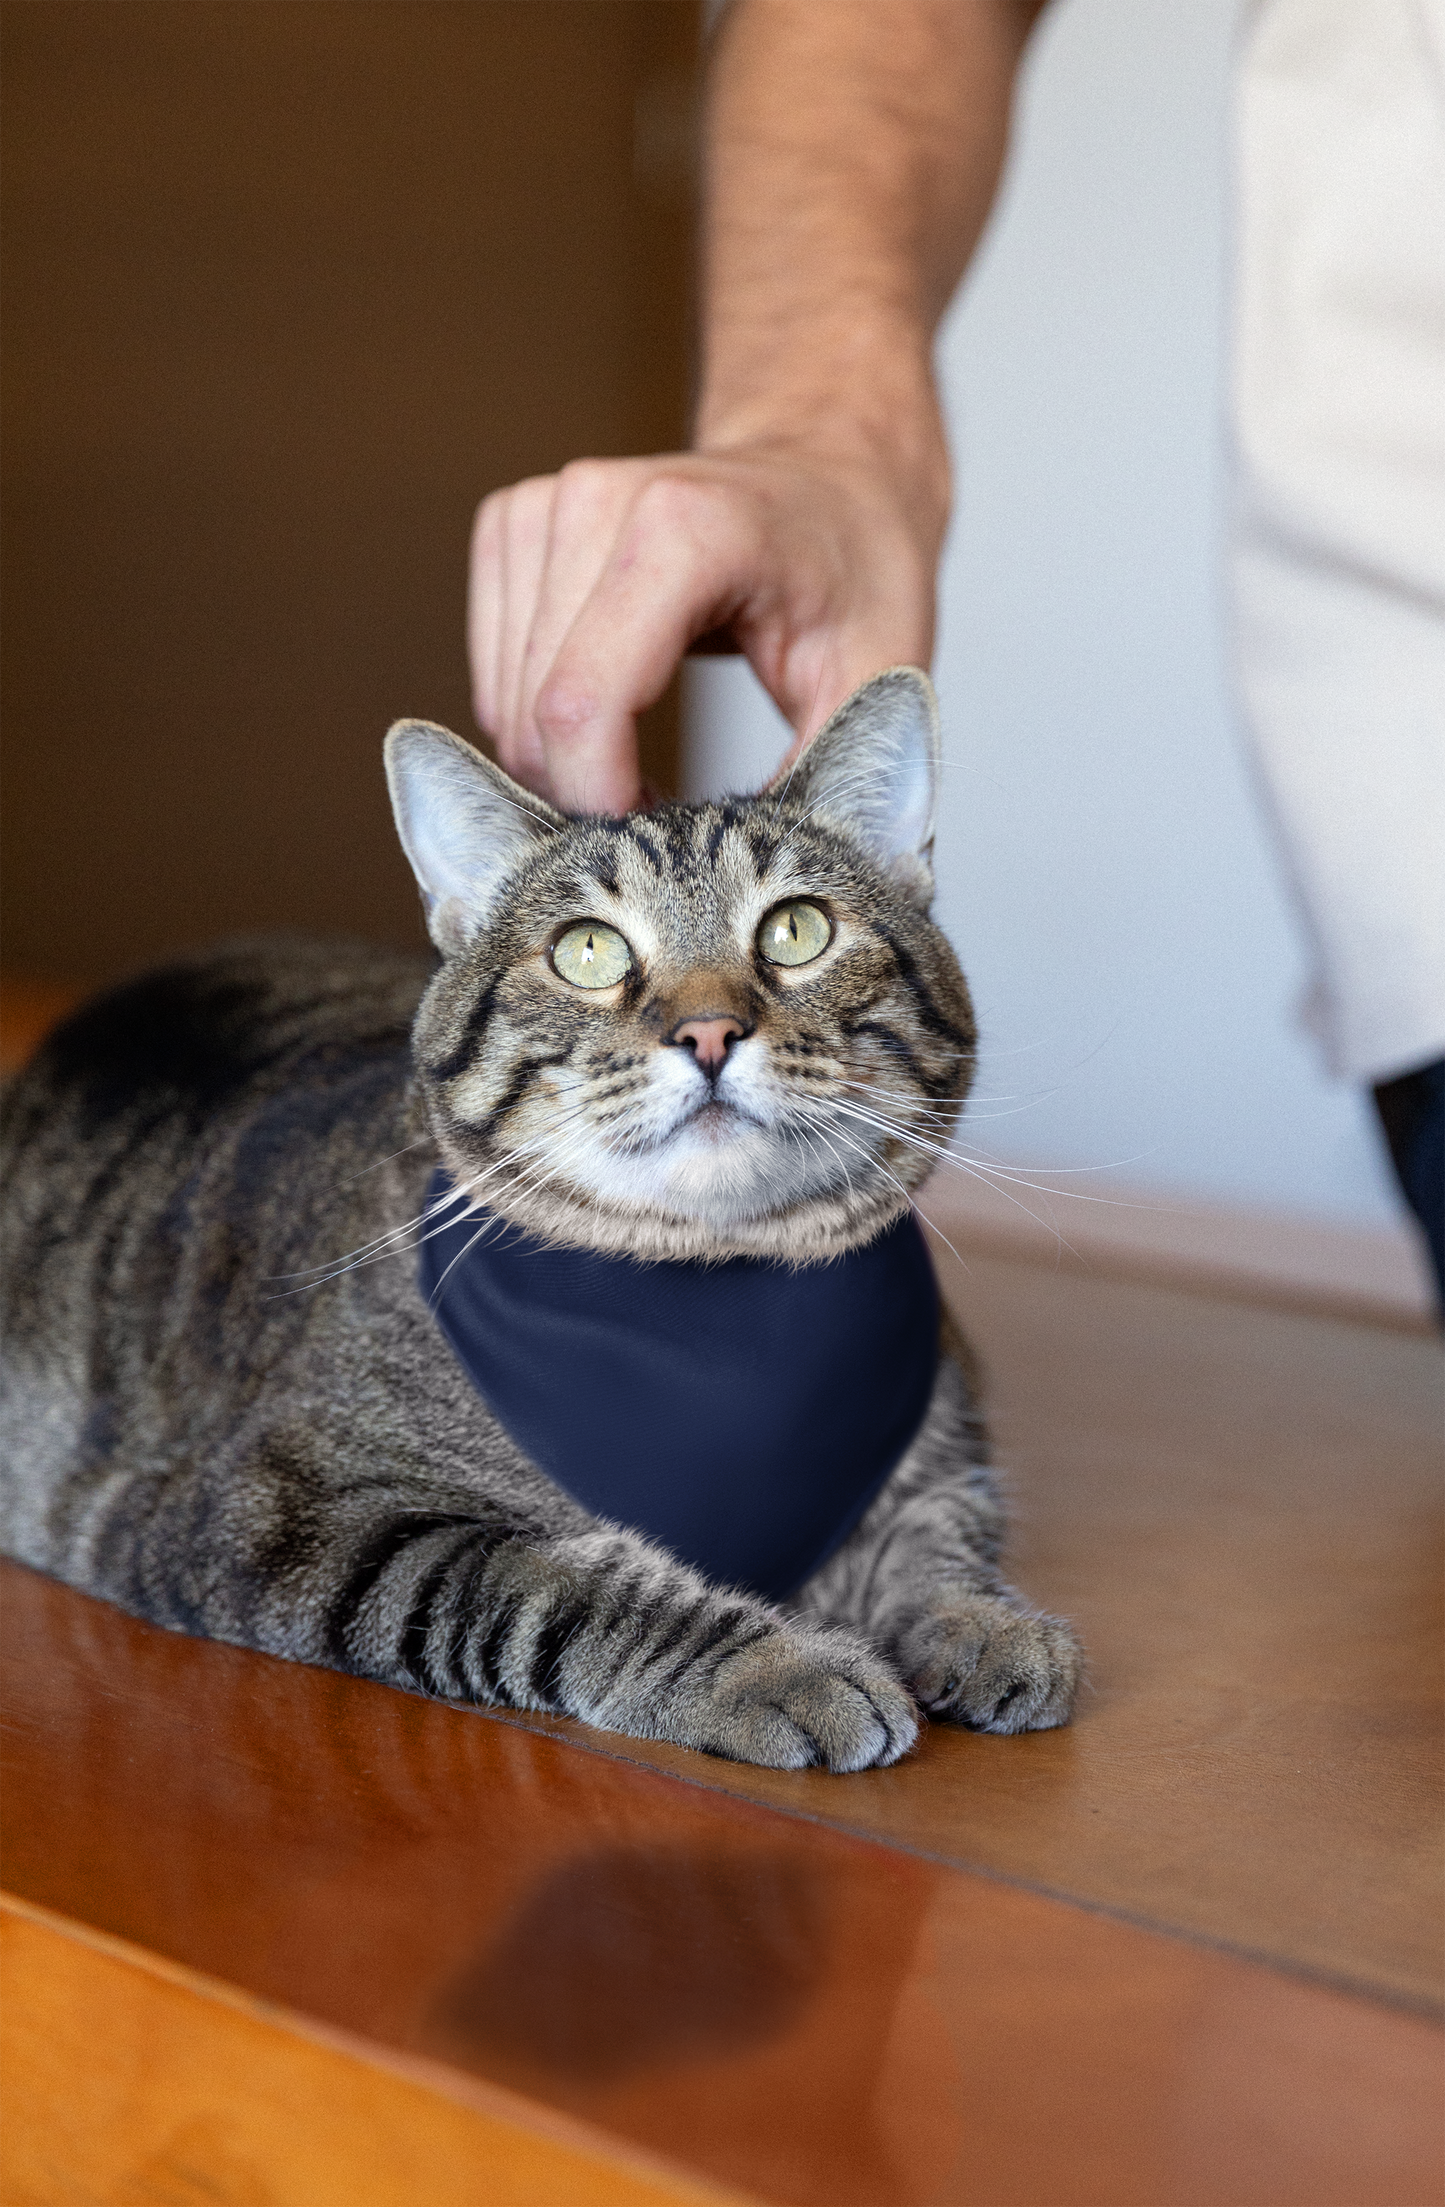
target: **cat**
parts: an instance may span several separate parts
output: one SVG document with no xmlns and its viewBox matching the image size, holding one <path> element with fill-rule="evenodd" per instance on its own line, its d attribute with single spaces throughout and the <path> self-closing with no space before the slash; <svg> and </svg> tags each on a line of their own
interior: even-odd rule
<svg viewBox="0 0 1445 2207">
<path fill-rule="evenodd" d="M 1003 1521 L 968 1351 L 929 1303 L 923 1393 L 891 1461 L 849 1470 L 853 1499 L 795 1587 L 731 1584 L 551 1477 L 491 1406 L 444 1327 L 448 1269 L 475 1278 L 485 1295 L 503 1264 L 537 1263 L 591 1300 L 575 1323 L 541 1296 L 517 1348 L 542 1368 L 520 1416 L 597 1434 L 627 1469 L 629 1402 L 642 1420 L 647 1377 L 609 1408 L 610 1349 L 585 1357 L 593 1313 L 623 1325 L 631 1279 L 688 1350 L 689 1296 L 764 1294 L 748 1364 L 731 1369 L 722 1341 L 691 1342 L 706 1408 L 667 1414 L 663 1462 L 648 1473 L 665 1509 L 690 1496 L 689 1465 L 786 1509 L 788 1477 L 747 1480 L 768 1451 L 748 1372 L 786 1393 L 795 1350 L 823 1363 L 819 1418 L 879 1390 L 868 1347 L 889 1313 L 847 1310 L 851 1266 L 909 1263 L 910 1198 L 952 1128 L 974 1070 L 975 1024 L 958 960 L 929 915 L 939 731 L 927 676 L 895 668 L 864 685 L 762 794 L 613 818 L 563 816 L 445 729 L 404 721 L 385 745 L 394 810 L 439 960 L 304 940 L 236 943 L 124 985 L 78 1012 L 8 1087 L 3 1104 L 4 1420 L 0 1542 L 11 1556 L 157 1624 L 447 1698 L 564 1714 L 593 1726 L 774 1767 L 855 1771 L 896 1761 L 917 1739 L 921 1712 L 999 1734 L 1066 1723 L 1081 1673 L 1075 1634 L 1022 1600 L 998 1575 Z M 802 1486 L 826 1493 L 831 1463 L 804 1440 L 796 1455 Z M 835 1320 L 864 1377 L 827 1362 Z"/>
</svg>

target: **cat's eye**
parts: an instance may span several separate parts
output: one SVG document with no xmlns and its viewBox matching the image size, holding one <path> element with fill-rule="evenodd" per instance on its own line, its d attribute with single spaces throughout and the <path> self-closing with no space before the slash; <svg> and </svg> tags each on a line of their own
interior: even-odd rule
<svg viewBox="0 0 1445 2207">
<path fill-rule="evenodd" d="M 584 921 L 566 930 L 553 946 L 552 959 L 555 970 L 570 983 L 583 989 L 606 989 L 621 981 L 634 964 L 632 952 L 624 937 L 616 930 L 602 923 Z"/>
<path fill-rule="evenodd" d="M 833 931 L 829 919 L 817 905 L 807 901 L 792 901 L 775 906 L 764 918 L 758 931 L 757 943 L 763 958 L 776 965 L 794 967 L 812 962 L 828 947 Z"/>
</svg>

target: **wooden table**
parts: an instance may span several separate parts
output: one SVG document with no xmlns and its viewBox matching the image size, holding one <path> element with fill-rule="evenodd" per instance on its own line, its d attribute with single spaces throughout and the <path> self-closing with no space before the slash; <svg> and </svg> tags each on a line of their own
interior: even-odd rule
<svg viewBox="0 0 1445 2207">
<path fill-rule="evenodd" d="M 992 1372 L 996 1428 L 1014 1485 L 1020 1581 L 1083 1627 L 1093 1680 L 1072 1730 L 1006 1741 L 934 1729 L 904 1766 L 850 1778 L 765 1773 L 544 1720 L 480 1714 L 151 1629 L 12 1566 L 4 1572 L 9 2207 L 73 2202 L 412 2207 L 745 2199 L 822 2207 L 1428 2207 L 1441 2200 L 1441 1395 L 1438 1345 L 1407 1333 L 974 1256 L 946 1282 Z"/>
</svg>

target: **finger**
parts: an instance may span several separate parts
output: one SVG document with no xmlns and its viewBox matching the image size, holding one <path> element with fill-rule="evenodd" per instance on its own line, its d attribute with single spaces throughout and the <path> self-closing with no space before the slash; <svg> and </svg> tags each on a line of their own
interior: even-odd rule
<svg viewBox="0 0 1445 2207">
<path fill-rule="evenodd" d="M 779 704 L 797 732 L 800 745 L 810 741 L 844 701 L 873 676 L 890 666 L 928 663 L 921 656 L 912 625 L 886 621 L 840 622 L 803 631 L 787 641 Z"/>
<path fill-rule="evenodd" d="M 551 506 L 556 488 L 556 477 L 535 477 L 513 486 L 507 497 L 502 535 L 502 600 L 498 666 L 498 745 L 503 764 L 522 779 L 532 780 L 546 769 L 540 743 L 524 723 L 520 707 L 522 675 L 527 643 L 535 615 L 546 549 Z"/>
<path fill-rule="evenodd" d="M 777 676 L 777 654 L 761 655 L 763 664 L 748 654 L 755 673 L 796 731 L 763 786 L 771 787 L 784 780 L 834 712 L 866 682 L 889 667 L 908 665 L 929 668 L 928 644 L 921 642 L 918 622 L 901 621 L 809 631 L 793 639 L 786 653 L 786 674 Z"/>
<path fill-rule="evenodd" d="M 648 470 L 647 462 L 581 461 L 562 469 L 551 508 L 543 573 L 522 676 L 519 718 L 529 735 L 544 752 L 544 739 L 535 719 L 535 701 L 564 640 L 604 570 Z"/>
<path fill-rule="evenodd" d="M 469 554 L 466 628 L 474 714 L 480 727 L 495 739 L 499 727 L 498 696 L 501 626 L 502 574 L 502 510 L 506 493 L 493 493 L 481 502 L 474 519 Z"/>
<path fill-rule="evenodd" d="M 732 613 L 749 590 L 772 590 L 774 579 L 760 568 L 761 548 L 747 502 L 717 495 L 697 482 L 655 475 L 642 486 L 598 581 L 575 619 L 538 694 L 534 710 L 556 803 L 573 811 L 621 811 L 635 804 L 639 793 L 635 714 L 660 696 L 692 637 Z"/>
<path fill-rule="evenodd" d="M 833 711 L 867 678 L 867 671 L 852 677 L 841 660 L 836 630 L 818 626 L 793 637 L 780 640 L 753 635 L 744 645 L 749 662 L 762 685 L 791 726 L 793 734 L 763 786 L 768 788 L 786 776 Z M 883 658 L 869 672 L 894 662 Z"/>
<path fill-rule="evenodd" d="M 889 542 L 884 530 L 873 529 L 859 542 L 856 530 L 842 536 L 826 555 L 820 530 L 815 533 L 813 552 L 826 581 L 811 594 L 811 602 L 770 608 L 760 620 L 739 622 L 740 639 L 758 677 L 798 734 L 783 763 L 789 765 L 845 700 L 881 670 L 903 664 L 929 668 L 934 632 L 934 585 L 931 571 L 907 543 Z"/>
</svg>

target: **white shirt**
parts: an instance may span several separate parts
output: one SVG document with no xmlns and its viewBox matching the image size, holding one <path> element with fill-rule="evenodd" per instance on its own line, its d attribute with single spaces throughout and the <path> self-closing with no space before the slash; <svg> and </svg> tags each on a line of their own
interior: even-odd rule
<svg viewBox="0 0 1445 2207">
<path fill-rule="evenodd" d="M 1376 1081 L 1445 1053 L 1445 0 L 1256 0 L 1242 26 L 1236 136 L 1237 283 L 1232 388 L 1239 485 L 1233 569 L 1240 683 L 1262 781 L 1316 956 L 1307 1014 L 1339 1073 Z"/>
</svg>

